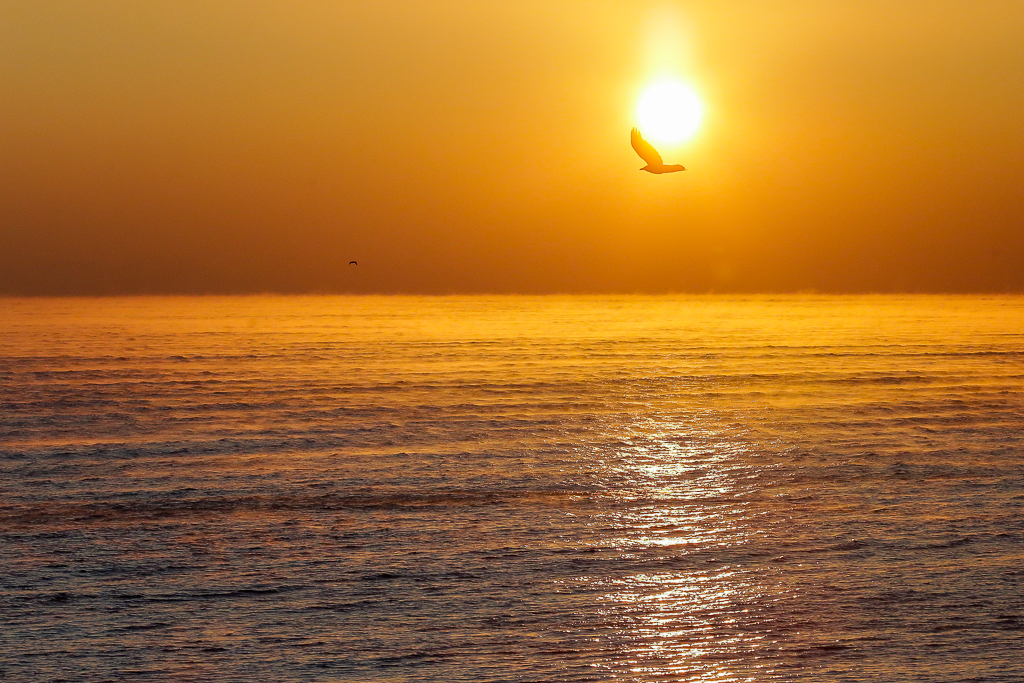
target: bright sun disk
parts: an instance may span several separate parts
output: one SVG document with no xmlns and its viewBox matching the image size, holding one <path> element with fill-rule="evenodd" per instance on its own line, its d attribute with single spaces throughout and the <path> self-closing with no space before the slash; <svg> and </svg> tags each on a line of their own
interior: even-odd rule
<svg viewBox="0 0 1024 683">
<path fill-rule="evenodd" d="M 637 117 L 641 134 L 650 141 L 669 143 L 676 143 L 688 140 L 695 134 L 701 122 L 703 109 L 700 99 L 692 88 L 681 82 L 673 80 L 654 82 L 644 90 L 637 106 Z"/>
</svg>

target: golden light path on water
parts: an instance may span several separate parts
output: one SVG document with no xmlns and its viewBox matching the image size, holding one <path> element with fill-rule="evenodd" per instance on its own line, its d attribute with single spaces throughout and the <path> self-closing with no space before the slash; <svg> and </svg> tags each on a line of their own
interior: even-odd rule
<svg viewBox="0 0 1024 683">
<path fill-rule="evenodd" d="M 728 558 L 741 554 L 749 543 L 766 539 L 770 514 L 754 500 L 767 464 L 753 464 L 752 445 L 727 430 L 695 429 L 692 421 L 636 418 L 616 457 L 601 460 L 611 490 L 617 490 L 617 511 L 595 521 L 607 534 L 602 544 L 649 566 L 652 553 L 667 559 L 652 564 L 672 565 L 676 558 L 698 553 L 703 557 L 698 566 L 639 571 L 620 577 L 599 579 L 580 577 L 580 582 L 593 582 L 605 592 L 598 601 L 598 613 L 620 629 L 616 668 L 648 680 L 731 682 L 775 679 L 771 659 L 758 657 L 759 647 L 768 644 L 768 634 L 748 629 L 760 607 L 775 600 L 782 590 L 772 574 L 754 573 Z"/>
</svg>

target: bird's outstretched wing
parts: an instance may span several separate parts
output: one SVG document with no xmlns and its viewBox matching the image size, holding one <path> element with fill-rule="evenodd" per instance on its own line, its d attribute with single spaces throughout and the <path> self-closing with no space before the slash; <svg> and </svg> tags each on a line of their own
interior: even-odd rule
<svg viewBox="0 0 1024 683">
<path fill-rule="evenodd" d="M 631 145 L 636 152 L 648 165 L 652 166 L 659 167 L 664 165 L 662 158 L 652 145 L 643 139 L 636 127 L 631 130 Z"/>
</svg>

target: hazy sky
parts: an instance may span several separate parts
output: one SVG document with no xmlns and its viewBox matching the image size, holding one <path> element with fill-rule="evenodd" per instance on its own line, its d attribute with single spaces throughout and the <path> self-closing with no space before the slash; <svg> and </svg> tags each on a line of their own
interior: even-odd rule
<svg viewBox="0 0 1024 683">
<path fill-rule="evenodd" d="M 347 0 L 5 0 L 0 3 L 0 293 L 403 292 L 1024 291 L 1024 1 L 913 0 L 644 2 L 635 0 Z M 643 173 L 628 140 L 637 100 L 646 83 L 670 72 L 698 91 L 707 112 L 696 138 L 662 153 L 690 170 L 661 177 Z"/>
</svg>

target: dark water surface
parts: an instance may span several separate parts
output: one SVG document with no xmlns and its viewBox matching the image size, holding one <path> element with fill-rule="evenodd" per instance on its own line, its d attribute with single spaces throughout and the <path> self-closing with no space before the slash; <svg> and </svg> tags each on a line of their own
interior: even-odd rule
<svg viewBox="0 0 1024 683">
<path fill-rule="evenodd" d="M 248 298 L 0 299 L 0 679 L 7 681 L 1024 681 L 1024 298 L 1020 297 L 492 297 L 254 297 Z"/>
</svg>

